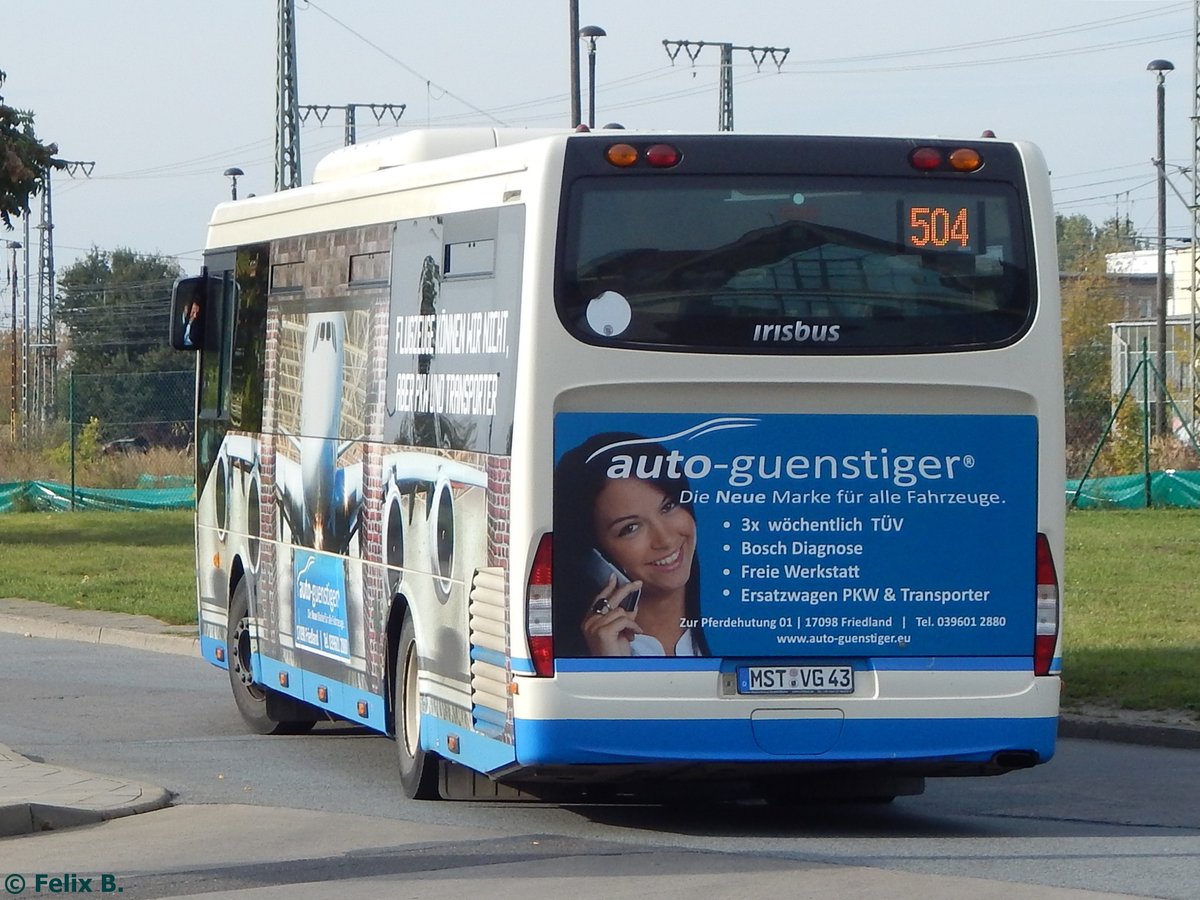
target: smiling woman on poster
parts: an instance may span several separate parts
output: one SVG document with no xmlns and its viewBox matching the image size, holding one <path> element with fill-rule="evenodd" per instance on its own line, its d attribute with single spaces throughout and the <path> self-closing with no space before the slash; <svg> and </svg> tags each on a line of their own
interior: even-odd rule
<svg viewBox="0 0 1200 900">
<path fill-rule="evenodd" d="M 599 434 L 565 454 L 555 470 L 555 590 L 565 592 L 567 602 L 561 606 L 565 619 L 554 633 L 563 636 L 560 654 L 583 656 L 708 656 L 709 649 L 699 624 L 700 575 L 696 544 L 697 528 L 693 506 L 682 499 L 691 488 L 685 476 L 669 477 L 666 464 L 658 466 L 656 478 L 609 478 L 613 455 L 642 437 L 624 433 Z M 666 458 L 668 450 L 655 443 L 638 443 L 638 456 L 650 461 L 646 471 L 655 471 L 654 461 Z"/>
</svg>

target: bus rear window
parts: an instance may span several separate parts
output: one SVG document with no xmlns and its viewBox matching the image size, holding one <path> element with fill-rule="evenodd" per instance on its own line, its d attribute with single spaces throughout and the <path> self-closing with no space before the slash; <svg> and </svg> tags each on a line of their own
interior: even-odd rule
<svg viewBox="0 0 1200 900">
<path fill-rule="evenodd" d="M 1027 239 L 1016 190 L 1006 183 L 955 179 L 804 176 L 643 176 L 580 178 L 570 188 L 556 289 L 557 308 L 564 325 L 579 339 L 592 344 L 674 350 L 744 353 L 839 354 L 935 352 L 997 346 L 1015 341 L 1033 319 L 1034 286 L 1027 262 Z"/>
</svg>

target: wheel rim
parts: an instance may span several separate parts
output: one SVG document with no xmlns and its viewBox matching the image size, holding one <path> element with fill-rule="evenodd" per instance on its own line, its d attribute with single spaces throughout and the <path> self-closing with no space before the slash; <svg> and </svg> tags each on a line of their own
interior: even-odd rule
<svg viewBox="0 0 1200 900">
<path fill-rule="evenodd" d="M 255 699 L 265 699 L 265 694 L 254 682 L 252 661 L 250 628 L 247 619 L 243 618 L 236 624 L 231 643 L 233 652 L 230 662 L 234 672 L 244 689 Z"/>
<path fill-rule="evenodd" d="M 402 686 L 403 694 L 403 739 L 406 752 L 410 758 L 414 758 L 419 750 L 419 701 L 417 685 L 417 658 L 415 642 L 406 647 Z"/>
</svg>

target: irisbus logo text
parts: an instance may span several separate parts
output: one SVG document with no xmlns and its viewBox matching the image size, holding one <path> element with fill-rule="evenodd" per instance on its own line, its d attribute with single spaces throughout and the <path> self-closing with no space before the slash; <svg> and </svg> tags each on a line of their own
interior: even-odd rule
<svg viewBox="0 0 1200 900">
<path fill-rule="evenodd" d="M 840 325 L 811 325 L 800 320 L 790 324 L 770 324 L 762 323 L 755 325 L 753 340 L 759 342 L 786 343 L 784 342 L 807 343 L 837 342 L 840 337 Z"/>
</svg>

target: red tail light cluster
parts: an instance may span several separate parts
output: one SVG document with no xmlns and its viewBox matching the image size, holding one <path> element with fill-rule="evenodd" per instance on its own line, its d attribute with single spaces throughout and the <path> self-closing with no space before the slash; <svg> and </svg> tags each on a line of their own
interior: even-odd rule
<svg viewBox="0 0 1200 900">
<path fill-rule="evenodd" d="M 526 592 L 526 632 L 528 636 L 530 653 L 535 672 L 538 676 L 549 677 L 554 674 L 554 654 L 552 616 L 552 536 L 546 533 L 541 539 L 535 552 Z"/>
<path fill-rule="evenodd" d="M 640 149 L 632 144 L 626 143 L 619 143 L 608 146 L 605 151 L 605 158 L 612 165 L 623 168 L 627 168 L 642 164 L 655 168 L 670 168 L 678 164 L 682 158 L 682 153 L 672 145 L 662 143 L 650 145 Z"/>
<path fill-rule="evenodd" d="M 1036 620 L 1034 640 L 1034 675 L 1048 675 L 1051 667 L 1058 638 L 1059 608 L 1060 599 L 1056 570 L 1046 534 L 1038 533 L 1036 548 Z"/>
<path fill-rule="evenodd" d="M 973 172 L 982 168 L 985 162 L 981 154 L 973 148 L 963 147 L 951 149 L 926 146 L 914 149 L 909 155 L 910 165 L 921 171 L 944 171 Z"/>
</svg>

